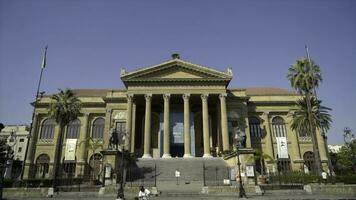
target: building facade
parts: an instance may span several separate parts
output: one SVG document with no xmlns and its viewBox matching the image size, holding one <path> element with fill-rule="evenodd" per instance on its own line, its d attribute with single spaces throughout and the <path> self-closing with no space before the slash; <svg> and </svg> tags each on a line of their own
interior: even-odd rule
<svg viewBox="0 0 356 200">
<path fill-rule="evenodd" d="M 124 148 L 135 154 L 140 158 L 151 159 L 165 159 L 201 157 L 203 159 L 213 157 L 220 157 L 234 148 L 236 134 L 243 138 L 243 148 L 254 151 L 259 150 L 273 158 L 273 161 L 263 161 L 263 167 L 270 171 L 275 171 L 280 164 L 284 170 L 303 171 L 306 164 L 311 166 L 313 159 L 313 149 L 310 135 L 306 133 L 295 133 L 290 127 L 293 113 L 295 109 L 295 102 L 300 96 L 284 89 L 274 88 L 233 88 L 228 86 L 233 76 L 232 70 L 220 71 L 185 61 L 174 55 L 172 59 L 160 64 L 128 72 L 124 68 L 121 72 L 121 78 L 126 88 L 121 90 L 98 89 L 83 89 L 73 90 L 83 104 L 82 115 L 68 125 L 64 138 L 63 152 L 65 152 L 66 139 L 76 139 L 75 162 L 73 172 L 77 177 L 85 174 L 86 168 L 95 168 L 95 161 L 103 159 L 100 150 L 109 148 L 109 130 L 113 128 L 127 134 Z M 49 177 L 51 174 L 59 128 L 55 121 L 47 117 L 50 96 L 43 96 L 36 106 L 29 151 L 27 156 L 24 177 Z M 326 168 L 327 160 L 324 138 L 318 133 L 318 143 L 323 167 Z"/>
<path fill-rule="evenodd" d="M 1 130 L 0 137 L 2 137 L 7 140 L 7 145 L 8 145 L 12 148 L 13 152 L 13 159 L 9 161 L 5 171 L 5 177 L 8 178 L 19 178 L 20 175 L 24 164 L 27 145 L 28 144 L 29 128 L 25 125 L 8 125 L 10 126 L 5 126 L 5 128 Z"/>
</svg>

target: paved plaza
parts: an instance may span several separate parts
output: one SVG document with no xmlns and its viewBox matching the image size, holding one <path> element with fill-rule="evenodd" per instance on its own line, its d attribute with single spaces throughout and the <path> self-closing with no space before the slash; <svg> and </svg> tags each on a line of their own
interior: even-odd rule
<svg viewBox="0 0 356 200">
<path fill-rule="evenodd" d="M 297 199 L 318 199 L 322 200 L 335 199 L 354 199 L 356 200 L 356 196 L 340 195 L 316 195 L 300 194 L 296 195 L 292 193 L 288 194 L 282 191 L 280 192 L 277 191 L 272 193 L 268 193 L 262 196 L 258 196 L 254 194 L 247 194 L 248 198 L 247 199 L 272 199 L 278 200 Z M 239 199 L 237 196 L 220 194 L 214 195 L 191 194 L 187 193 L 188 194 L 180 193 L 181 194 L 175 193 L 168 194 L 162 194 L 161 196 L 153 197 L 149 199 L 156 200 L 171 200 L 190 199 L 221 200 L 234 200 Z M 76 200 L 80 199 L 93 200 L 115 200 L 115 196 L 113 195 L 98 196 L 98 194 L 93 192 L 68 192 L 64 193 L 60 193 L 59 195 L 52 198 L 25 198 L 29 200 L 38 200 L 42 199 L 55 200 Z M 136 198 L 132 195 L 126 195 L 126 200 L 132 200 Z M 7 197 L 6 200 L 23 200 L 24 198 L 15 198 Z M 247 198 L 243 198 L 241 199 L 245 199 Z"/>
</svg>

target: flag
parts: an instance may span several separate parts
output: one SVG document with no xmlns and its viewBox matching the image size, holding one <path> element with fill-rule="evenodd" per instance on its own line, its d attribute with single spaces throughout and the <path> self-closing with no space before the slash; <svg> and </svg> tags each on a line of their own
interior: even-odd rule
<svg viewBox="0 0 356 200">
<path fill-rule="evenodd" d="M 45 47 L 45 52 L 44 53 L 41 67 L 44 68 L 46 67 L 46 58 L 47 50 L 48 46 Z"/>
</svg>

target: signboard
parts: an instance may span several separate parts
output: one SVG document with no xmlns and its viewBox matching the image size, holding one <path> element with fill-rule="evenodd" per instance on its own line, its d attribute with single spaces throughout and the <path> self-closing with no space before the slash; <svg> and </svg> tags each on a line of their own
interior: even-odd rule
<svg viewBox="0 0 356 200">
<path fill-rule="evenodd" d="M 250 165 L 249 167 L 247 164 L 246 169 L 246 173 L 247 177 L 254 177 L 254 166 Z"/>
<path fill-rule="evenodd" d="M 288 154 L 287 139 L 286 137 L 276 137 L 277 146 L 278 158 L 287 158 L 287 159 L 289 158 Z"/>
<path fill-rule="evenodd" d="M 66 144 L 65 155 L 65 159 L 63 160 L 68 161 L 75 161 L 76 149 L 77 139 L 66 139 Z"/>
<path fill-rule="evenodd" d="M 105 170 L 105 178 L 110 178 L 111 176 L 111 166 L 104 166 L 106 167 Z"/>
</svg>

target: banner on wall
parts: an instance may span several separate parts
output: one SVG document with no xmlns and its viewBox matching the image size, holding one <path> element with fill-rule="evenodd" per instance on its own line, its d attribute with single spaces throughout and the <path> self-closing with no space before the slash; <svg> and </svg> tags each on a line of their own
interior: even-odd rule
<svg viewBox="0 0 356 200">
<path fill-rule="evenodd" d="M 277 146 L 278 158 L 287 158 L 287 159 L 289 158 L 288 153 L 287 138 L 285 137 L 276 137 Z"/>
<path fill-rule="evenodd" d="M 65 155 L 65 159 L 63 160 L 68 161 L 75 161 L 76 149 L 77 139 L 66 139 L 66 144 Z"/>
</svg>

